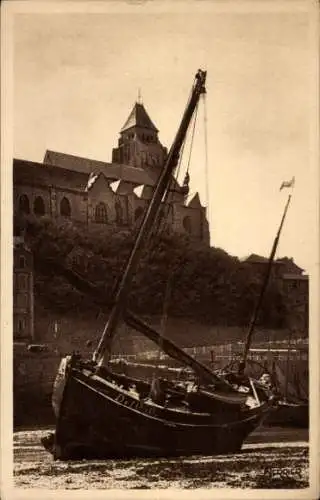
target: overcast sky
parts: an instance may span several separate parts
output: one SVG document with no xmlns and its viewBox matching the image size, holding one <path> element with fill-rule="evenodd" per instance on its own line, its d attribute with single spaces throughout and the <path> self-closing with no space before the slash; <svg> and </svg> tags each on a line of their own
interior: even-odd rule
<svg viewBox="0 0 320 500">
<path fill-rule="evenodd" d="M 190 166 L 192 191 L 199 191 L 203 204 L 207 204 L 207 190 L 209 194 L 209 211 L 212 244 L 242 258 L 250 253 L 269 254 L 288 194 L 286 190 L 279 192 L 280 182 L 296 177 L 296 185 L 277 256 L 290 256 L 310 272 L 317 260 L 316 248 L 317 196 L 319 186 L 313 140 L 313 126 L 316 102 L 315 69 L 317 57 L 310 21 L 312 16 L 300 9 L 281 12 L 219 9 L 220 3 L 201 2 L 201 7 L 168 8 L 156 13 L 150 5 L 132 7 L 129 13 L 124 3 L 119 11 L 106 7 L 104 13 L 31 13 L 15 15 L 14 24 L 14 157 L 42 162 L 46 148 L 105 161 L 111 161 L 112 148 L 116 146 L 119 132 L 133 106 L 140 88 L 145 107 L 158 129 L 161 142 L 170 147 L 186 104 L 195 73 L 199 67 L 208 71 L 206 105 L 208 144 L 208 174 L 205 169 L 204 128 L 204 102 L 200 103 L 195 144 Z"/>
</svg>

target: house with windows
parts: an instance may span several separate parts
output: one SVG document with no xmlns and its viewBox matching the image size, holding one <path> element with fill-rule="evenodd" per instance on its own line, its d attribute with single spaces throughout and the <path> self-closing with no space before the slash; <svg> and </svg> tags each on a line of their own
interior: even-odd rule
<svg viewBox="0 0 320 500">
<path fill-rule="evenodd" d="M 70 220 L 88 225 L 98 225 L 101 229 L 113 225 L 120 227 L 140 224 L 144 213 L 152 196 L 153 190 L 167 157 L 167 149 L 160 142 L 157 129 L 147 113 L 143 104 L 137 101 L 120 132 L 117 147 L 112 150 L 112 162 L 100 161 L 55 151 L 47 150 L 42 163 L 21 159 L 13 159 L 13 187 L 14 213 L 44 217 L 49 217 L 56 220 Z M 166 230 L 186 235 L 209 244 L 209 231 L 205 207 L 201 205 L 199 194 L 189 192 L 189 173 L 182 186 L 172 176 L 169 194 L 163 204 L 160 214 L 165 217 Z"/>
<path fill-rule="evenodd" d="M 15 342 L 22 342 L 34 340 L 34 302 L 33 279 L 33 257 L 31 252 L 25 244 L 23 238 L 19 237 L 14 238 L 13 258 L 14 262 L 13 271 L 13 338 Z"/>
<path fill-rule="evenodd" d="M 307 333 L 309 326 L 309 276 L 305 274 L 303 269 L 294 262 L 293 258 L 284 257 L 274 260 L 271 270 L 271 279 L 277 280 L 280 285 L 285 301 L 287 312 L 287 322 L 288 326 L 291 330 L 295 330 Z M 265 275 L 268 267 L 269 259 L 256 254 L 252 254 L 243 261 L 252 266 L 262 279 Z"/>
</svg>

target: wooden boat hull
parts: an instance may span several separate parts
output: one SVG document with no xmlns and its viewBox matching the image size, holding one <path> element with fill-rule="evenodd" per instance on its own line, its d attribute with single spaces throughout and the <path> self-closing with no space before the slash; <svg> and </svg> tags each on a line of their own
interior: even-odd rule
<svg viewBox="0 0 320 500">
<path fill-rule="evenodd" d="M 294 427 L 309 428 L 309 407 L 308 403 L 282 403 L 273 409 L 265 420 L 265 425 L 271 426 Z"/>
<path fill-rule="evenodd" d="M 104 458 L 159 457 L 221 454 L 239 451 L 244 440 L 261 422 L 270 409 L 268 402 L 255 409 L 241 409 L 237 403 L 229 404 L 221 399 L 216 402 L 216 411 L 208 413 L 191 411 L 183 408 L 173 408 L 157 405 L 147 398 L 143 400 L 132 396 L 112 383 L 96 375 L 91 370 L 73 368 L 58 376 L 54 392 L 54 401 L 57 420 L 55 435 L 43 440 L 44 446 L 58 459 Z"/>
</svg>

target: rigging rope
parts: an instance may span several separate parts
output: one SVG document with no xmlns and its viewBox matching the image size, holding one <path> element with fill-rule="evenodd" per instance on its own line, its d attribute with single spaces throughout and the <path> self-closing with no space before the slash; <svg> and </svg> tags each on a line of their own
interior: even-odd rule
<svg viewBox="0 0 320 500">
<path fill-rule="evenodd" d="M 159 212 L 158 215 L 155 226 L 156 226 L 152 232 L 152 237 L 157 233 L 159 237 L 165 232 L 165 220 L 172 209 L 170 202 L 173 198 L 174 194 L 174 185 L 177 179 L 173 176 L 170 181 L 167 189 L 165 193 L 163 202 L 164 206 L 164 210 L 166 210 L 166 214 Z M 173 278 L 175 270 L 175 262 L 170 266 L 172 271 L 168 273 L 169 277 L 167 281 L 164 293 L 164 298 L 161 325 L 161 333 L 164 337 L 166 329 L 168 316 L 169 303 L 172 293 Z M 152 379 L 154 380 L 158 377 L 159 369 L 159 363 L 161 359 L 161 342 L 159 343 L 154 369 L 152 375 Z M 183 140 L 177 167 L 176 168 L 176 177 L 178 177 L 181 167 L 183 154 L 185 146 L 185 140 Z M 156 245 L 153 245 L 153 249 L 151 246 L 151 256 L 155 255 L 156 249 Z"/>
<path fill-rule="evenodd" d="M 166 224 L 165 221 L 169 213 L 170 209 L 172 209 L 170 202 L 173 200 L 176 180 L 179 176 L 181 168 L 184 150 L 186 143 L 186 136 L 181 147 L 178 164 L 175 170 L 175 174 L 171 179 L 169 183 L 163 199 L 164 209 L 168 213 L 159 212 L 155 226 L 156 226 L 152 234 L 153 236 L 157 233 L 159 237 L 164 233 Z M 173 277 L 179 266 L 179 262 L 176 261 L 171 264 L 169 271 L 169 278 L 167 281 L 165 290 L 161 324 L 161 332 L 164 336 L 167 324 L 169 304 L 172 294 Z M 198 104 L 197 104 L 194 117 L 193 118 L 193 123 L 190 148 L 187 169 L 188 172 L 190 164 L 193 142 L 198 109 Z M 161 345 L 159 345 L 157 360 L 153 372 L 153 380 L 157 377 L 159 369 L 159 362 L 161 358 Z M 155 245 L 152 250 L 153 255 L 155 252 Z"/>
<path fill-rule="evenodd" d="M 169 203 L 169 198 L 171 194 L 172 200 L 174 195 L 174 185 L 180 173 L 182 163 L 183 155 L 186 143 L 186 136 L 182 145 L 180 154 L 178 164 L 176 168 L 175 176 L 173 176 L 169 184 L 165 194 L 163 202 L 165 207 L 167 210 L 167 215 L 163 214 L 162 220 L 167 216 L 171 207 Z M 194 139 L 195 129 L 196 125 L 199 103 L 198 101 L 193 118 L 192 130 L 191 137 L 189 154 L 186 172 L 188 175 L 190 164 L 191 158 Z M 157 231 L 160 236 L 164 232 L 165 226 L 164 222 L 161 228 L 161 218 L 159 215 L 158 220 L 157 227 L 153 234 Z"/>
<path fill-rule="evenodd" d="M 174 277 L 179 267 L 179 259 L 176 259 L 170 267 L 169 278 L 167 281 L 165 290 L 161 326 L 161 331 L 162 335 L 165 335 L 168 317 L 169 302 L 172 296 L 172 289 Z M 179 176 L 181 168 L 183 155 L 186 143 L 186 136 L 182 145 L 178 163 L 175 174 L 169 184 L 163 200 L 165 208 L 166 208 L 168 213 L 171 207 L 169 201 L 170 195 L 172 199 L 174 195 L 174 184 Z M 195 130 L 197 119 L 198 109 L 199 103 L 197 103 L 193 120 L 188 161 L 187 165 L 186 174 L 187 175 L 189 171 L 194 140 Z M 161 345 L 159 345 L 157 360 L 153 372 L 153 380 L 157 377 L 159 369 L 159 362 L 161 358 Z M 165 222 L 159 217 L 160 221 L 158 224 L 158 235 L 161 236 L 165 228 Z M 163 223 L 161 228 L 161 222 Z M 165 219 L 164 215 L 163 219 Z"/>
<path fill-rule="evenodd" d="M 192 131 L 190 148 L 188 161 L 186 173 L 190 172 L 189 171 L 190 162 L 191 158 L 193 144 L 195 131 L 195 128 L 197 117 L 199 102 L 198 100 L 198 102 L 195 111 L 194 117 L 193 120 L 193 124 Z"/>
<path fill-rule="evenodd" d="M 209 187 L 209 176 L 208 155 L 208 146 L 207 119 L 207 113 L 206 98 L 206 94 L 203 94 L 202 97 L 204 104 L 204 131 L 205 153 L 205 192 L 207 208 L 206 212 L 208 224 L 209 224 L 210 214 L 210 208 Z"/>
<path fill-rule="evenodd" d="M 185 147 L 187 134 L 183 141 L 180 151 L 179 158 L 177 166 L 175 170 L 175 175 L 173 175 L 169 183 L 167 188 L 163 199 L 163 203 L 167 211 L 167 216 L 171 207 L 169 203 L 169 198 L 171 194 L 171 199 L 173 199 L 175 188 L 176 179 L 178 179 L 180 173 L 182 162 L 183 155 Z M 160 229 L 161 223 L 161 219 L 166 217 L 162 217 L 159 215 L 165 215 L 159 212 L 157 218 L 154 231 L 152 233 L 153 237 L 157 232 L 160 236 L 163 233 L 165 224 Z M 199 102 L 198 102 L 195 109 L 195 113 L 193 117 L 194 124 L 193 125 L 193 129 L 192 138 L 189 156 L 188 169 L 190 161 L 192 145 L 197 114 Z M 189 94 L 188 105 L 192 96 L 192 89 Z"/>
</svg>

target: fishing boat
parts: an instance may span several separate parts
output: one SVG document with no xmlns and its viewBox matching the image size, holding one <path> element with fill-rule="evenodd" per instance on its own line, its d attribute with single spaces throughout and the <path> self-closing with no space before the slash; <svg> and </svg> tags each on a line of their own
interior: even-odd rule
<svg viewBox="0 0 320 500">
<path fill-rule="evenodd" d="M 276 427 L 286 427 L 309 428 L 309 409 L 308 392 L 307 388 L 308 382 L 305 371 L 296 365 L 300 362 L 295 359 L 289 376 L 288 370 L 283 370 L 283 363 L 279 360 L 274 359 L 270 366 L 266 359 L 264 363 L 255 361 L 249 358 L 246 365 L 247 374 L 269 388 L 273 393 L 276 400 L 277 404 L 273 406 L 263 423 L 265 426 Z M 235 359 L 228 364 L 224 369 L 231 372 L 238 371 L 239 361 Z M 270 358 L 270 349 L 250 349 L 250 353 L 255 353 L 258 351 L 261 356 L 265 355 Z M 278 349 L 271 350 L 275 356 L 279 353 Z"/>
<path fill-rule="evenodd" d="M 196 74 L 189 99 L 181 122 L 140 227 L 131 253 L 119 283 L 108 319 L 98 345 L 91 359 L 83 359 L 80 354 L 71 354 L 61 360 L 54 386 L 52 399 L 56 420 L 55 432 L 44 438 L 42 442 L 46 449 L 52 453 L 55 459 L 65 460 L 85 458 L 100 458 L 161 457 L 230 453 L 239 451 L 244 441 L 269 413 L 273 403 L 272 395 L 263 387 L 243 373 L 219 375 L 189 355 L 184 350 L 129 311 L 127 305 L 128 293 L 144 247 L 149 238 L 163 199 L 169 187 L 171 179 L 177 165 L 183 142 L 201 96 L 205 93 L 206 71 L 199 70 Z M 194 375 L 194 380 L 180 383 L 157 376 L 150 382 L 113 371 L 111 360 L 112 342 L 119 326 L 124 323 L 138 331 L 157 344 L 162 351 L 190 369 Z M 71 279 L 81 287 L 85 282 L 73 272 L 69 272 Z M 97 301 L 101 304 L 104 299 L 94 286 Z"/>
<path fill-rule="evenodd" d="M 309 409 L 308 386 L 308 370 L 306 366 L 300 366 L 307 364 L 307 359 L 303 363 L 296 357 L 292 360 L 293 351 L 289 338 L 289 344 L 287 350 L 287 357 L 285 369 L 282 367 L 280 362 L 274 362 L 272 370 L 273 374 L 273 379 L 279 396 L 278 404 L 268 416 L 265 422 L 266 425 L 271 426 L 292 427 L 309 428 Z"/>
<path fill-rule="evenodd" d="M 270 368 L 266 362 L 264 368 L 264 374 L 260 380 L 261 384 L 268 386 L 277 400 L 277 404 L 273 406 L 264 423 L 270 426 L 295 427 L 309 428 L 309 408 L 307 382 L 307 369 L 304 374 L 300 372 L 294 364 L 290 362 L 292 331 L 288 342 L 286 366 L 285 370 L 273 359 Z M 249 353 L 257 350 L 250 347 L 265 293 L 270 280 L 271 272 L 281 233 L 290 203 L 291 199 L 291 194 L 289 194 L 275 239 L 273 243 L 261 289 L 248 331 L 243 353 L 240 359 L 234 359 L 221 371 L 243 372 L 246 368 L 250 373 L 251 376 L 255 376 L 255 369 L 259 363 L 252 363 L 252 360 L 248 359 Z M 269 361 L 272 349 L 265 349 Z M 274 355 L 278 351 L 274 349 Z M 294 360 L 297 366 L 298 360 Z M 247 364 L 251 365 L 249 370 Z M 260 354 L 263 349 L 259 349 Z M 290 371 L 292 380 L 290 381 Z"/>
</svg>

